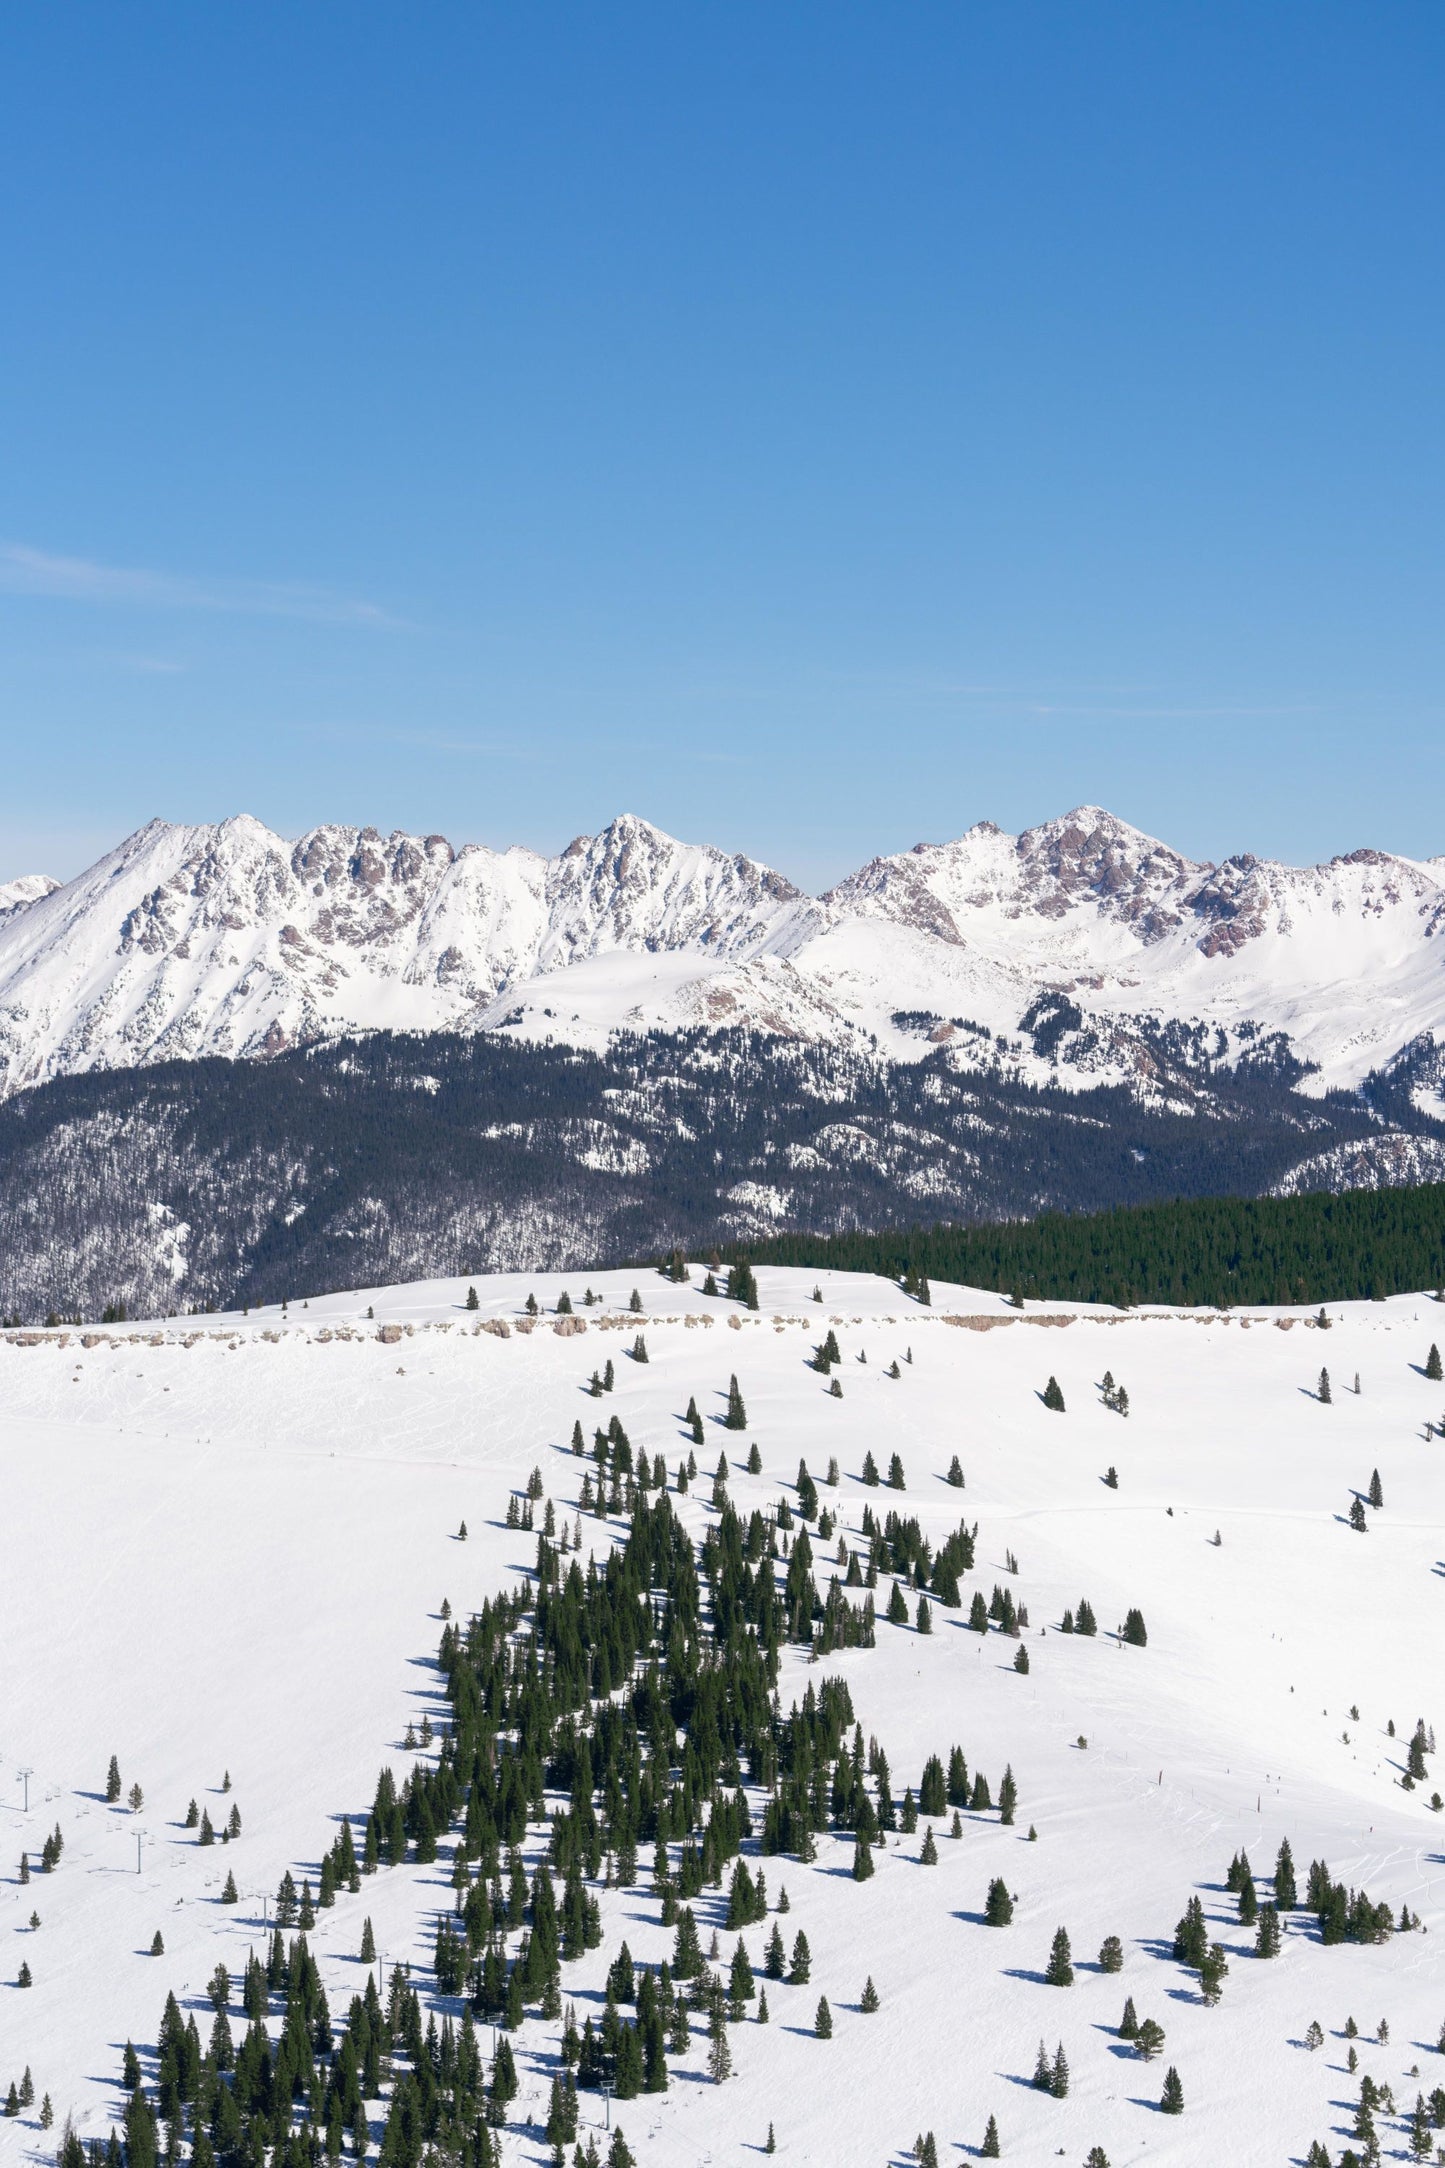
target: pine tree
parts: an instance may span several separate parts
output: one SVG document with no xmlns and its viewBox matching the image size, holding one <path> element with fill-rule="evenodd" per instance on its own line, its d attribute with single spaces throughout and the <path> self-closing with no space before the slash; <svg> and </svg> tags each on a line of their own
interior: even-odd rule
<svg viewBox="0 0 1445 2168">
<path fill-rule="evenodd" d="M 1368 1490 L 1368 1504 L 1374 1508 L 1382 1508 L 1384 1503 L 1382 1486 L 1379 1471 L 1377 1467 L 1372 1472 Z"/>
<path fill-rule="evenodd" d="M 984 2138 L 980 2147 L 980 2156 L 984 2158 L 1001 2158 L 1001 2149 L 999 2135 L 995 2115 L 989 2115 Z"/>
<path fill-rule="evenodd" d="M 791 1984 L 807 1984 L 810 1977 L 811 1956 L 806 1936 L 800 1929 L 794 1943 L 789 1977 Z"/>
<path fill-rule="evenodd" d="M 901 1491 L 906 1489 L 903 1465 L 900 1455 L 895 1452 L 891 1457 L 887 1481 L 888 1487 Z"/>
<path fill-rule="evenodd" d="M 1114 1975 L 1122 1970 L 1123 1962 L 1123 1954 L 1120 1938 L 1111 1935 L 1105 1938 L 1100 1949 L 1098 1960 L 1100 1971 Z"/>
<path fill-rule="evenodd" d="M 1445 1376 L 1438 1346 L 1432 1343 L 1427 1358 L 1424 1374 L 1427 1380 L 1438 1382 Z"/>
<path fill-rule="evenodd" d="M 895 1580 L 885 1615 L 888 1622 L 897 1625 L 907 1624 L 908 1614 L 907 1605 L 898 1582 Z"/>
<path fill-rule="evenodd" d="M 783 1980 L 786 1966 L 786 1953 L 780 1929 L 775 1919 L 764 1956 L 764 1968 L 767 1976 L 775 1980 Z"/>
<path fill-rule="evenodd" d="M 32 1975 L 27 1961 L 22 1960 L 17 1975 L 17 1986 L 21 1988 L 30 1988 L 33 1984 Z"/>
<path fill-rule="evenodd" d="M 1065 1413 L 1065 1404 L 1064 1397 L 1055 1376 L 1051 1375 L 1041 1397 L 1044 1406 L 1052 1411 Z"/>
<path fill-rule="evenodd" d="M 466 1298 L 465 1306 L 468 1311 L 475 1312 L 479 1307 L 479 1300 L 475 1286 L 469 1285 Z"/>
<path fill-rule="evenodd" d="M 946 1480 L 951 1486 L 959 1488 L 965 1487 L 965 1480 L 959 1457 L 955 1454 L 952 1459 Z"/>
<path fill-rule="evenodd" d="M 917 1633 L 926 1635 L 932 1633 L 932 1610 L 926 1595 L 920 1595 L 915 1616 L 915 1622 Z"/>
<path fill-rule="evenodd" d="M 735 1373 L 734 1373 L 729 1380 L 727 1413 L 724 1419 L 724 1427 L 734 1431 L 744 1430 L 747 1426 L 746 1410 Z"/>
<path fill-rule="evenodd" d="M 1030 1662 L 1026 1645 L 1020 1644 L 1015 1657 L 1013 1667 L 1016 1672 L 1022 1674 L 1027 1674 L 1030 1669 Z"/>
<path fill-rule="evenodd" d="M 880 2006 L 880 1999 L 871 1975 L 866 1979 L 859 2006 L 862 2013 L 871 2014 L 877 2011 Z"/>
<path fill-rule="evenodd" d="M 34 2104 L 34 2085 L 30 2067 L 26 2065 L 19 2089 L 19 2105 L 22 2110 Z"/>
<path fill-rule="evenodd" d="M 370 1965 L 376 1961 L 376 1947 L 372 1920 L 368 1915 L 364 1920 L 359 1951 L 359 1961 L 364 1965 Z"/>
<path fill-rule="evenodd" d="M 1137 2052 L 1145 2062 L 1152 2061 L 1162 2049 L 1166 2037 L 1163 2029 L 1153 2018 L 1147 2018 L 1138 2024 L 1135 2039 Z"/>
<path fill-rule="evenodd" d="M 1331 1404 L 1331 1390 L 1329 1374 L 1327 1368 L 1321 1368 L 1317 1389 L 1317 1399 L 1322 1404 Z"/>
<path fill-rule="evenodd" d="M 50 2096 L 47 2091 L 42 2098 L 39 2114 L 39 2125 L 42 2130 L 48 2130 L 53 2126 L 54 2114 Z"/>
<path fill-rule="evenodd" d="M 1352 1500 L 1348 1516 L 1351 1527 L 1357 1532 L 1366 1532 L 1368 1524 L 1364 1502 L 1357 1494 Z"/>
<path fill-rule="evenodd" d="M 1069 2090 L 1070 2074 L 1068 2062 L 1062 2042 L 1059 2041 L 1051 2073 L 1050 2090 L 1055 2098 L 1065 2098 Z"/>
<path fill-rule="evenodd" d="M 118 1802 L 121 1796 L 122 1784 L 117 1756 L 111 1755 L 105 1790 L 106 1803 L 113 1804 Z"/>
<path fill-rule="evenodd" d="M 989 1883 L 984 1912 L 985 1923 L 994 1927 L 1006 1926 L 1011 1923 L 1013 1916 L 1013 1900 L 1002 1877 L 995 1877 Z"/>
<path fill-rule="evenodd" d="M 709 2077 L 718 2085 L 732 2075 L 732 2062 L 723 2007 L 720 2001 L 714 2005 L 709 2024 L 709 2047 L 707 2063 Z"/>
<path fill-rule="evenodd" d="M 1031 2083 L 1036 2090 L 1047 2092 L 1052 2090 L 1052 2070 L 1044 2039 L 1040 2036 L 1035 2067 Z"/>
<path fill-rule="evenodd" d="M 1222 1996 L 1223 1982 L 1229 1970 L 1222 1944 L 1215 1942 L 1210 1944 L 1199 1966 L 1201 1993 L 1206 2004 L 1211 2007 L 1216 2006 Z"/>
<path fill-rule="evenodd" d="M 1126 1998 L 1126 2000 L 1118 2029 L 1120 2038 L 1129 2041 L 1138 2040 L 1139 2024 L 1132 1996 Z"/>
<path fill-rule="evenodd" d="M 1139 1609 L 1131 1607 L 1126 1614 L 1122 1635 L 1122 1639 L 1126 1644 L 1142 1648 L 1147 1646 L 1147 1633 L 1142 1613 Z"/>
<path fill-rule="evenodd" d="M 1061 1926 L 1056 1930 L 1045 1975 L 1046 1984 L 1066 1988 L 1074 1983 L 1074 1970 L 1072 1964 L 1069 1938 L 1066 1930 Z"/>
<path fill-rule="evenodd" d="M 20 2107 L 16 2085 L 12 2079 L 9 2086 L 4 2108 L 4 2115 L 9 2118 L 17 2118 L 20 2113 Z"/>
<path fill-rule="evenodd" d="M 161 1932 L 158 1928 L 154 1935 L 150 1949 L 151 1956 L 156 1957 L 164 1955 L 164 1944 Z"/>
<path fill-rule="evenodd" d="M 776 2141 L 773 2123 L 769 2122 L 767 2140 L 763 2149 L 765 2153 L 770 2155 L 776 2152 Z"/>
<path fill-rule="evenodd" d="M 822 2039 L 831 2039 L 833 2030 L 831 2013 L 827 1998 L 824 1996 L 819 1999 L 815 2016 L 814 2029 L 815 2037 Z"/>
<path fill-rule="evenodd" d="M 924 1841 L 920 1855 L 920 1863 L 927 1865 L 938 1864 L 938 1854 L 931 1823 L 926 1828 Z"/>
<path fill-rule="evenodd" d="M 233 1871 L 228 1873 L 220 1900 L 224 1904 L 234 1904 L 238 1902 L 238 1893 Z"/>
<path fill-rule="evenodd" d="M 1091 1606 L 1086 1599 L 1081 1599 L 1077 1608 L 1076 1623 L 1076 1630 L 1079 1635 L 1091 1638 L 1097 1634 L 1097 1624 L 1095 1615 Z"/>
<path fill-rule="evenodd" d="M 1274 1876 L 1274 1902 L 1278 1910 L 1292 1909 L 1297 1903 L 1297 1892 L 1292 1852 L 1287 1837 L 1280 1844 Z"/>
<path fill-rule="evenodd" d="M 1184 2101 L 1182 2085 L 1177 2070 L 1173 2065 L 1166 2072 L 1160 2105 L 1162 2112 L 1172 2115 L 1177 2115 L 1183 2113 Z"/>
<path fill-rule="evenodd" d="M 1259 1910 L 1255 1955 L 1261 1958 L 1273 1958 L 1279 1954 L 1281 1943 L 1281 1932 L 1278 1912 L 1274 1904 L 1267 1902 Z"/>
<path fill-rule="evenodd" d="M 872 1853 L 872 1844 L 864 1831 L 860 1830 L 856 1835 L 852 1874 L 854 1880 L 859 1882 L 871 1878 L 875 1871 Z"/>
</svg>

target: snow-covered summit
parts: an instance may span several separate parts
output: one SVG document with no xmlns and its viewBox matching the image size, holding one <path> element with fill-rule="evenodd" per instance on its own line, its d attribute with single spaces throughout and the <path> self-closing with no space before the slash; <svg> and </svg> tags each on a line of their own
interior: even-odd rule
<svg viewBox="0 0 1445 2168">
<path fill-rule="evenodd" d="M 1354 1083 L 1427 1032 L 1445 1034 L 1445 983 L 1436 936 L 1445 912 L 1445 858 L 1414 860 L 1368 849 L 1304 870 L 1244 855 L 1198 864 L 1097 806 L 1083 806 L 1015 836 L 983 821 L 955 840 L 874 859 L 816 900 L 748 856 L 681 842 L 630 813 L 548 859 L 529 849 L 456 848 L 444 838 L 325 824 L 291 843 L 244 814 L 207 827 L 150 822 L 64 888 L 34 876 L 0 889 L 0 1093 L 64 1071 L 210 1054 L 255 1056 L 353 1029 L 501 1029 L 595 1042 L 616 1030 L 737 1025 L 824 1041 L 867 1035 L 903 1056 L 969 1022 L 1060 1080 L 1132 1074 L 1131 1024 L 1140 1017 L 1204 1023 L 1228 1041 L 1284 1031 L 1324 1085 Z M 1040 1054 L 1026 1021 L 1043 998 L 1068 1020 Z"/>
</svg>

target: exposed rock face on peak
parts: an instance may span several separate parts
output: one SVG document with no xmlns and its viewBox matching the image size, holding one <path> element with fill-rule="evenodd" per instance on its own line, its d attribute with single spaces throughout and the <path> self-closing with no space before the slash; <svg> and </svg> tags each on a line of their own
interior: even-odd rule
<svg viewBox="0 0 1445 2168">
<path fill-rule="evenodd" d="M 328 824 L 290 843 L 247 815 L 196 828 L 153 821 L 64 888 L 35 876 L 0 887 L 0 1093 L 64 1072 L 211 1054 L 257 1057 L 352 1030 L 487 1029 L 601 1045 L 613 1031 L 741 1026 L 814 1041 L 869 1045 L 906 1060 L 940 1044 L 1031 1077 L 1156 1089 L 1155 1026 L 1173 1021 L 1232 1061 L 1284 1046 L 1313 1073 L 1309 1088 L 1356 1082 L 1445 1023 L 1445 859 L 1413 861 L 1368 848 L 1305 870 L 1241 855 L 1199 865 L 1100 808 L 1086 805 L 1015 836 L 981 821 L 957 839 L 874 859 L 817 900 L 749 857 L 681 842 L 630 814 L 554 856 Z"/>
</svg>

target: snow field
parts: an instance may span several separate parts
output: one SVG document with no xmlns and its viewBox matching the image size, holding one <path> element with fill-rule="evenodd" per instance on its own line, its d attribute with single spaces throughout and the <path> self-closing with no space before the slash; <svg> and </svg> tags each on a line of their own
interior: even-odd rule
<svg viewBox="0 0 1445 2168">
<path fill-rule="evenodd" d="M 566 1441 L 616 1410 L 635 1446 L 678 1466 L 688 1394 L 710 1420 L 736 1370 L 751 1420 L 741 1439 L 710 1422 L 685 1520 L 700 1535 L 720 1450 L 740 1511 L 790 1495 L 800 1454 L 852 1543 L 865 1505 L 916 1514 L 935 1546 L 963 1515 L 980 1530 L 964 1597 L 1006 1581 L 1029 1610 L 1030 1675 L 1014 1674 L 1015 1643 L 936 1606 L 931 1637 L 882 1621 L 876 1650 L 785 1656 L 781 1702 L 837 1672 L 889 1757 L 895 1797 L 956 1740 L 996 1792 L 1007 1761 L 1021 1788 L 1016 1828 L 976 1816 L 922 1868 L 919 1835 L 891 1840 L 870 1883 L 851 1882 L 852 1841 L 821 1837 L 815 1864 L 763 1863 L 813 1948 L 808 1987 L 767 1986 L 772 2022 L 733 2029 L 734 2079 L 706 2084 L 700 2039 L 666 2093 L 613 2107 L 643 2163 L 743 2160 L 775 2124 L 782 2159 L 900 2163 L 918 2130 L 934 2129 L 943 2159 L 964 2160 L 995 2113 L 1007 2159 L 1205 2162 L 1298 2159 L 1312 2137 L 1348 2143 L 1342 2022 L 1389 2020 L 1392 2044 L 1359 2052 L 1403 2110 L 1445 2077 L 1440 2056 L 1445 1821 L 1397 1782 L 1416 1717 L 1435 1723 L 1445 1519 L 1445 1446 L 1423 1427 L 1445 1415 L 1445 1390 L 1417 1374 L 1445 1313 L 1416 1297 L 1330 1310 L 1336 1325 L 1101 1312 L 1046 1327 L 984 1295 L 935 1286 L 931 1313 L 880 1281 L 798 1272 L 762 1271 L 756 1317 L 640 1272 L 592 1276 L 614 1307 L 638 1284 L 649 1316 L 606 1331 L 579 1306 L 585 1275 L 479 1281 L 476 1317 L 456 1281 L 318 1299 L 304 1309 L 170 1327 L 163 1346 L 121 1330 L 97 1346 L 0 1343 L 6 1547 L 0 1611 L 0 2089 L 25 2068 L 86 2136 L 118 2120 L 120 2047 L 153 2042 L 168 1987 L 208 2025 L 204 1985 L 219 1957 L 238 1975 L 283 1868 L 312 1873 L 342 1811 L 364 1818 L 383 1761 L 404 1772 L 403 1728 L 441 1705 L 432 1664 L 443 1595 L 460 1614 L 528 1569 L 536 1539 L 502 1526 L 508 1492 L 540 1464 L 547 1494 L 571 1507 L 583 1472 Z M 1428 1934 L 1323 1950 L 1298 1912 L 1276 1963 L 1257 1962 L 1221 1880 L 1240 1845 L 1263 1881 L 1287 1833 L 1302 1886 L 1310 1859 L 1423 1918 Z M 335 2020 L 360 1984 L 360 1921 L 424 1983 L 436 1910 L 451 1904 L 449 1846 L 435 1867 L 385 1869 L 320 1917 L 315 1936 Z M 670 1954 L 643 1847 L 639 1887 L 602 1893 L 605 1945 L 564 1970 L 564 1995 L 594 2010 L 622 1934 L 644 1962 Z M 537 2161 L 558 2027 L 527 2020 L 509 2157 Z M 1174 1923 L 1196 1889 L 1232 1964 L 1217 2010 L 1167 1954 Z M 587 1334 L 476 1332 L 485 1318 L 517 1319 L 530 1285 L 550 1308 L 566 1283 Z M 1146 2068 L 1113 2035 L 1126 1993 L 1167 2030 L 1163 2056 Z M 239 1803 L 241 1842 L 204 1851 L 180 1825 L 193 1795 L 218 1824 Z M 1028 2087 L 1039 2036 L 1070 2059 L 1071 2094 L 1057 2102 Z M 0 2163 L 52 2154 L 33 2112 L 0 2125 Z M 865 1491 L 857 1480 L 865 1451 L 904 1458 L 908 1492 Z M 843 1350 L 841 1402 L 804 1361 L 832 1321 Z M 1057 1925 L 1069 1928 L 1079 1980 L 1068 1992 L 1041 1984 Z M 137 1817 L 100 1799 L 110 1752 L 147 1796 Z M 1387 1501 L 1360 1538 L 1343 1517 L 1378 1465 Z M 14 1879 L 59 1819 L 66 1849 L 55 1874 Z M 993 1874 L 1019 1896 L 1011 1928 L 980 1924 Z M 1123 1650 L 1107 1635 L 1131 1603 L 1144 1610 L 1150 1646 Z M 1169 2062 L 1183 2077 L 1187 2113 L 1175 2122 L 1154 2107 Z M 1093 1387 L 1107 1366 L 1130 1390 L 1128 1420 L 1104 1410 Z M 1083 1595 L 1100 1618 L 1094 1641 L 1054 1631 Z M 604 1406 L 580 1390 L 610 1353 L 618 1388 Z M 725 1888 L 695 1905 L 705 1945 L 725 1910 Z M 1092 1969 L 1108 1933 L 1126 1947 L 1121 1976 Z M 819 1994 L 834 2010 L 832 2042 L 810 2035 Z M 1295 2045 L 1316 2015 L 1331 2037 L 1316 2056 Z M 1052 1371 L 1068 1409 L 1051 1415 L 1036 1396 Z M 234 1911 L 214 1902 L 230 1867 L 244 1896 Z M 867 2018 L 855 2006 L 870 1972 L 884 2006 Z M 948 1326 L 949 1311 L 995 1320 L 987 1332 Z M 1335 1383 L 1329 1408 L 1311 1393 L 1322 1362 Z M 760 1972 L 768 1925 L 744 1933 Z M 651 1361 L 627 1359 L 640 1321 Z M 968 1488 L 941 1480 L 957 1451 Z M 610 1538 L 584 1518 L 584 1550 Z M 764 1474 L 740 1467 L 756 1438 Z"/>
</svg>

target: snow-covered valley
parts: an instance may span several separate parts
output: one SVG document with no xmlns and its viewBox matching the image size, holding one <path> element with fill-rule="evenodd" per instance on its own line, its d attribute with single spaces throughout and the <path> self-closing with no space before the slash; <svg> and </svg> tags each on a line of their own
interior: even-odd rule
<svg viewBox="0 0 1445 2168">
<path fill-rule="evenodd" d="M 957 1743 L 995 1803 L 934 1820 L 937 1865 L 920 1863 L 925 1828 L 887 1833 L 870 1880 L 854 1881 L 852 1832 L 820 1831 L 814 1860 L 758 1854 L 766 1789 L 750 1783 L 746 1861 L 812 1948 L 806 1986 L 761 1977 L 775 1913 L 741 1931 L 771 2010 L 727 2027 L 734 2074 L 711 2084 L 703 2016 L 660 2091 L 611 2102 L 582 2090 L 580 2138 L 620 2123 L 640 2164 L 745 2161 L 768 2140 L 791 2163 L 907 2164 L 916 2136 L 934 2132 L 940 2161 L 975 2158 L 994 2116 L 1004 2159 L 1287 2163 L 1320 2139 L 1338 2163 L 1366 2073 L 1395 2100 L 1375 2112 L 1385 2156 L 1406 2153 L 1408 2111 L 1445 2081 L 1445 1825 L 1432 1807 L 1445 1544 L 1445 1386 L 1422 1375 L 1445 1313 L 1425 1296 L 1330 1308 L 1327 1333 L 1305 1314 L 1010 1311 L 997 1296 L 935 1285 L 931 1310 L 870 1279 L 765 1270 L 756 1313 L 649 1274 L 593 1275 L 602 1306 L 582 1309 L 583 1275 L 491 1279 L 399 1286 L 165 1327 L 0 1336 L 6 1563 L 0 1594 L 5 1693 L 0 1721 L 0 2094 L 30 2068 L 36 2103 L 0 2125 L 0 2162 L 50 2158 L 66 2115 L 88 2140 L 122 2119 L 122 2050 L 135 2041 L 147 2083 L 167 1991 L 208 2038 L 217 1961 L 238 1981 L 285 1871 L 312 1882 L 345 1814 L 360 1845 L 380 1766 L 407 1775 L 406 1727 L 447 1724 L 436 1657 L 443 1599 L 460 1620 L 535 1567 L 538 1536 L 506 1524 L 535 1467 L 558 1519 L 601 1564 L 627 1526 L 578 1509 L 595 1469 L 569 1442 L 616 1414 L 637 1454 L 664 1457 L 672 1507 L 696 1542 L 720 1524 L 711 1479 L 721 1453 L 741 1520 L 798 1501 L 801 1457 L 836 1528 L 811 1537 L 820 1596 L 842 1542 L 868 1566 L 863 1511 L 913 1515 L 935 1551 L 964 1520 L 978 1535 L 958 1606 L 933 1602 L 930 1634 L 884 1617 L 896 1575 L 878 1576 L 876 1646 L 781 1652 L 781 1715 L 826 1678 L 845 1679 L 863 1733 L 886 1752 L 895 1807 Z M 319 1914 L 311 1936 L 338 2035 L 366 1973 L 357 1953 L 369 1918 L 383 1969 L 407 1963 L 424 2006 L 461 2016 L 431 1977 L 437 1915 L 453 1910 L 453 1826 L 431 1862 L 384 1866 Z M 633 1887 L 595 1881 L 604 1941 L 562 1968 L 562 1997 L 596 2022 L 622 1938 L 639 1965 L 673 1956 L 646 1838 Z M 527 2004 L 502 2157 L 539 2163 L 562 2026 Z M 1324 1947 L 1304 1889 L 1313 1859 L 1421 1929 Z M 1277 1959 L 1260 1960 L 1224 1876 L 1242 1848 L 1266 1903 L 1280 1841 L 1289 1838 L 1301 1887 Z M 1217 2008 L 1169 1947 L 1194 1895 L 1230 1963 Z M 738 1936 L 723 1929 L 732 1861 L 692 1906 L 725 1978 Z M 1029 1616 L 1019 1634 L 968 1629 L 972 1593 L 1001 1590 Z M 1116 2032 L 1126 1995 L 1167 2037 L 1147 2063 Z M 1071 2066 L 1066 2098 L 1031 2086 L 1040 2037 Z M 206 1849 L 184 1822 L 193 1798 L 217 1827 L 239 1806 L 240 1837 Z M 1067 1990 L 1043 1980 L 1056 1929 L 1069 1932 L 1077 1977 Z M 1430 1740 L 1429 1776 L 1412 1791 L 1399 1782 L 1418 1719 Z M 1348 1515 L 1378 1469 L 1385 1500 L 1357 1534 Z M 983 1924 L 995 1877 L 1016 1897 L 1009 1926 Z M 907 1491 L 864 1486 L 865 1455 L 885 1474 L 898 1453 Z M 831 1326 L 842 1356 L 831 1380 L 808 1363 Z M 734 1373 L 747 1409 L 744 1432 L 719 1422 Z M 1158 2111 L 1169 2065 L 1183 2082 L 1183 2116 Z M 1137 1606 L 1148 1646 L 1122 1645 L 1114 1629 Z M 1128 1388 L 1127 1418 L 1102 1404 L 1105 1371 Z M 1019 1786 L 1012 1826 L 996 1810 L 1006 1766 Z M 611 1357 L 616 1389 L 594 1401 L 586 1382 Z M 1058 1631 L 1087 1598 L 1098 1635 Z M 527 1872 L 546 1856 L 547 1823 L 531 1821 Z M 1122 1971 L 1095 1963 L 1107 1935 L 1121 1938 Z M 52 1873 L 38 1863 L 57 1824 L 65 1847 Z M 692 1449 L 700 1476 L 680 1497 L 676 1471 Z M 819 1995 L 831 2004 L 832 2039 L 813 2035 Z M 682 1414 L 693 1395 L 704 1420 L 696 1448 Z M 386 2098 L 368 2103 L 374 2159 Z M 103 1798 L 112 1753 L 125 1789 Z M 1066 1411 L 1041 1404 L 1053 1375 Z"/>
</svg>

